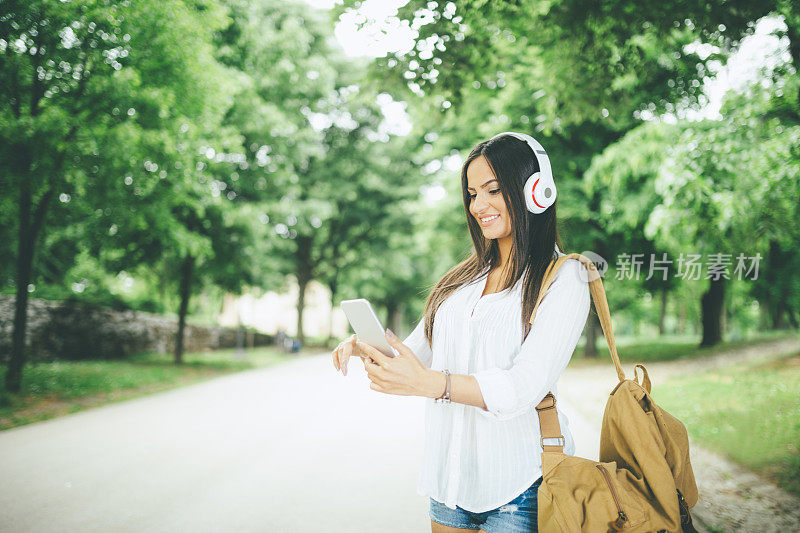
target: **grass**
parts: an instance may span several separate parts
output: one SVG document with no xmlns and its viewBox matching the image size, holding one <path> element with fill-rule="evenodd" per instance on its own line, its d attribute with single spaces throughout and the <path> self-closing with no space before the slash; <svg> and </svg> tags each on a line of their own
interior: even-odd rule
<svg viewBox="0 0 800 533">
<path fill-rule="evenodd" d="M 777 482 L 779 486 L 800 497 L 800 352 L 764 363 L 751 362 L 680 378 L 654 387 L 653 394 L 660 406 L 679 418 L 686 426 L 692 438 L 707 448 L 715 451 Z"/>
<path fill-rule="evenodd" d="M 741 349 L 771 341 L 794 337 L 798 338 L 798 333 L 794 331 L 779 330 L 760 333 L 749 339 L 730 342 L 723 342 L 711 347 L 699 348 L 699 339 L 676 338 L 667 336 L 643 343 L 641 339 L 615 340 L 619 357 L 623 363 L 645 363 L 660 361 L 671 361 L 688 358 L 700 358 L 735 349 Z M 584 349 L 582 345 L 577 348 L 573 358 L 581 364 L 606 363 L 611 360 L 605 339 L 601 336 L 597 341 L 598 349 L 598 357 L 594 359 L 587 359 L 583 357 Z"/>
<path fill-rule="evenodd" d="M 184 364 L 180 366 L 174 364 L 172 355 L 147 353 L 118 361 L 63 361 L 28 363 L 23 370 L 22 391 L 18 394 L 11 394 L 0 388 L 0 431 L 109 403 L 133 398 L 194 383 L 229 373 L 268 366 L 295 358 L 298 354 L 287 354 L 272 346 L 247 350 L 241 357 L 233 350 L 188 353 L 184 355 Z M 4 382 L 6 367 L 0 367 L 0 384 Z"/>
</svg>

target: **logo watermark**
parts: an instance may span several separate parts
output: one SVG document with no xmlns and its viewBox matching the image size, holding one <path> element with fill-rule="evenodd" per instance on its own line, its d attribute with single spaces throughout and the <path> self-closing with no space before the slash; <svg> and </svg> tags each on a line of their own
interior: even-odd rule
<svg viewBox="0 0 800 533">
<path fill-rule="evenodd" d="M 594 265 L 596 269 L 596 273 L 585 268 L 580 269 L 579 272 L 580 280 L 590 282 L 598 277 L 602 278 L 609 267 L 608 262 L 601 256 L 591 251 L 583 251 L 581 254 L 590 260 Z"/>
</svg>

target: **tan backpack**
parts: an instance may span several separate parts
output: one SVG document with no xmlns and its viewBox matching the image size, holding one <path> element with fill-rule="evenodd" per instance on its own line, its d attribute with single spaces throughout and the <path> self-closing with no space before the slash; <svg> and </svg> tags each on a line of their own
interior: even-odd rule
<svg viewBox="0 0 800 533">
<path fill-rule="evenodd" d="M 538 526 L 540 532 L 598 532 L 615 531 L 638 532 L 694 532 L 689 509 L 697 502 L 698 494 L 690 462 L 687 431 L 681 422 L 655 404 L 650 394 L 651 383 L 643 365 L 635 365 L 634 380 L 626 380 L 616 350 L 605 292 L 595 265 L 583 255 L 571 252 L 554 260 L 546 271 L 538 299 L 530 320 L 532 325 L 538 305 L 561 265 L 570 257 L 581 261 L 588 269 L 590 292 L 620 381 L 611 392 L 602 422 L 599 462 L 563 454 L 564 441 L 559 426 L 554 396 L 550 392 L 536 408 L 539 415 L 543 448 L 542 461 L 543 479 L 538 492 Z M 544 445 L 545 440 L 558 441 L 558 445 Z M 638 367 L 643 373 L 640 385 L 637 371 Z"/>
</svg>

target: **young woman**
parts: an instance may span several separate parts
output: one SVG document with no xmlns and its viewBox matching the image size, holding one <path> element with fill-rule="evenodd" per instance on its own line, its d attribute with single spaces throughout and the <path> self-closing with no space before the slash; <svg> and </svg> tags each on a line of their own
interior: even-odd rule
<svg viewBox="0 0 800 533">
<path fill-rule="evenodd" d="M 590 292 L 579 261 L 570 259 L 563 264 L 539 305 L 532 327 L 529 321 L 546 268 L 554 258 L 563 255 L 556 222 L 555 186 L 549 207 L 531 210 L 527 185 L 551 170 L 544 150 L 538 150 L 544 171 L 535 177 L 541 166 L 531 145 L 541 148 L 533 139 L 509 132 L 477 144 L 464 163 L 461 175 L 463 200 L 475 253 L 446 273 L 428 296 L 424 316 L 403 343 L 387 329 L 387 340 L 400 354 L 392 359 L 353 336 L 342 342 L 332 354 L 334 366 L 344 374 L 350 355 L 362 357 L 373 390 L 389 394 L 427 396 L 424 460 L 417 491 L 429 498 L 432 533 L 484 530 L 488 533 L 532 532 L 537 530 L 537 493 L 541 478 L 542 444 L 536 406 L 550 390 L 556 395 L 556 382 L 570 359 L 586 321 L 590 305 Z M 558 411 L 565 444 L 563 452 L 574 455 L 574 444 L 566 418 Z"/>
</svg>

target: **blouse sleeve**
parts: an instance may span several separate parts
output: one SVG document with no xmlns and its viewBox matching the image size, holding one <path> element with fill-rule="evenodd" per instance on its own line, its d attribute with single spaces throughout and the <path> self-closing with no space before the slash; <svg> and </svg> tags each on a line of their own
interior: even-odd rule
<svg viewBox="0 0 800 533">
<path fill-rule="evenodd" d="M 510 368 L 491 367 L 471 374 L 477 379 L 487 410 L 478 409 L 480 413 L 491 418 L 506 419 L 517 416 L 536 406 L 554 386 L 570 359 L 585 325 L 590 307 L 590 292 L 587 280 L 580 276 L 580 270 L 585 268 L 578 260 L 569 259 L 562 265 L 540 303 L 531 328 Z"/>
<path fill-rule="evenodd" d="M 432 363 L 433 354 L 430 346 L 425 336 L 425 316 L 423 316 L 414 329 L 406 338 L 403 343 L 411 349 L 417 357 L 426 367 L 430 368 Z"/>
</svg>

